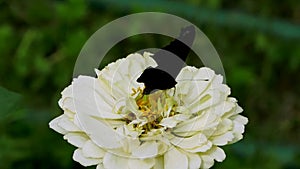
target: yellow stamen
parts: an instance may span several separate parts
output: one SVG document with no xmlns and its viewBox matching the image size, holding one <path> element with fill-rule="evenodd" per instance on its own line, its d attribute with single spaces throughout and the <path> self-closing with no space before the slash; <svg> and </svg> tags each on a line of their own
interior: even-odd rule
<svg viewBox="0 0 300 169">
<path fill-rule="evenodd" d="M 146 123 L 142 123 L 141 125 L 137 124 L 134 127 L 144 131 L 143 134 L 146 134 L 153 129 L 157 129 L 161 127 L 160 124 L 159 126 L 161 120 L 165 117 L 165 113 L 163 112 L 167 112 L 169 108 L 171 111 L 169 115 L 168 113 L 168 117 L 172 116 L 176 114 L 173 110 L 174 105 L 176 104 L 172 97 L 169 96 L 166 91 L 159 91 L 146 95 L 143 94 L 143 90 L 139 87 L 136 89 L 132 88 L 132 92 L 131 96 L 134 96 L 135 98 L 136 103 L 138 107 L 140 114 L 130 114 L 129 112 L 127 119 L 130 121 L 138 119 L 142 120 L 142 119 L 146 120 Z"/>
</svg>

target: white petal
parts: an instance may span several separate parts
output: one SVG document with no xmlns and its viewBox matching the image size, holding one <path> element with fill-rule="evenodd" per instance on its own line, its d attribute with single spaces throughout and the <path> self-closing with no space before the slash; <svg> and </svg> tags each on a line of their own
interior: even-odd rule
<svg viewBox="0 0 300 169">
<path fill-rule="evenodd" d="M 198 96 L 197 97 L 193 102 L 186 104 L 187 108 L 188 106 L 191 113 L 196 113 L 205 109 L 210 108 L 211 113 L 214 113 L 220 111 L 220 110 L 220 108 L 222 108 L 221 111 L 223 111 L 223 107 L 218 107 L 219 109 L 219 110 L 217 110 L 211 109 L 213 108 L 217 106 L 221 103 L 222 103 L 225 98 L 221 92 L 217 90 L 209 90 Z M 219 114 L 218 112 L 217 114 Z"/>
<path fill-rule="evenodd" d="M 98 164 L 96 168 L 97 169 L 105 169 L 103 163 L 99 164 Z"/>
<path fill-rule="evenodd" d="M 191 137 L 184 138 L 174 137 L 171 141 L 173 145 L 180 147 L 183 149 L 191 149 L 201 146 L 205 143 L 207 142 L 207 138 L 202 134 L 200 133 Z"/>
<path fill-rule="evenodd" d="M 105 123 L 109 126 L 111 126 L 113 128 L 117 128 L 125 125 L 127 123 L 125 121 L 119 120 L 105 119 Z"/>
<path fill-rule="evenodd" d="M 69 86 L 62 91 L 61 94 L 65 97 L 72 97 L 73 95 L 72 89 L 71 85 Z"/>
<path fill-rule="evenodd" d="M 89 139 L 86 135 L 85 133 L 73 132 L 75 133 L 69 133 L 65 135 L 64 134 L 64 139 L 65 139 L 71 144 L 77 147 L 82 147 L 85 143 L 85 142 L 89 140 Z"/>
<path fill-rule="evenodd" d="M 78 114 L 75 114 L 73 118 L 73 120 L 74 124 L 84 131 L 84 130 L 80 122 L 80 120 L 78 116 Z"/>
<path fill-rule="evenodd" d="M 232 132 L 230 131 L 228 131 L 228 132 L 221 135 L 211 137 L 210 139 L 213 143 L 213 144 L 221 146 L 228 144 L 228 142 L 232 141 L 234 138 L 234 136 Z"/>
<path fill-rule="evenodd" d="M 242 112 L 244 110 L 238 105 L 237 105 L 235 110 L 235 114 L 238 114 Z"/>
<path fill-rule="evenodd" d="M 196 101 L 197 100 L 199 100 L 199 96 L 204 93 L 208 89 L 209 83 L 210 82 L 204 81 L 196 81 L 190 80 L 192 81 L 181 81 L 183 82 L 178 81 L 178 85 L 176 87 L 176 91 L 179 95 L 180 94 L 181 99 L 185 102 L 185 104 L 189 105 Z"/>
<path fill-rule="evenodd" d="M 101 72 L 98 72 L 98 78 L 107 82 L 109 89 L 110 93 L 112 94 L 114 98 L 119 99 L 124 96 L 130 94 L 132 88 L 142 87 L 143 85 L 141 83 L 137 83 L 136 80 L 145 69 L 150 66 L 154 67 L 157 66 L 157 65 L 153 59 L 147 54 L 146 53 L 143 57 L 141 54 L 135 53 L 136 54 L 132 54 L 128 55 L 126 59 L 125 58 L 117 60 L 115 63 L 110 64 L 104 68 Z"/>
<path fill-rule="evenodd" d="M 224 153 L 223 149 L 220 148 L 216 146 L 217 147 L 215 147 L 211 150 L 211 154 L 210 154 L 216 161 L 221 162 L 226 158 L 225 151 Z"/>
<path fill-rule="evenodd" d="M 242 116 L 238 115 L 234 121 L 233 124 L 233 132 L 232 130 L 234 137 L 235 138 L 228 143 L 233 143 L 243 138 L 243 135 L 242 135 L 244 132 L 245 127 L 244 124 L 248 122 L 248 119 Z"/>
<path fill-rule="evenodd" d="M 128 154 L 132 152 L 135 152 L 139 147 L 141 143 L 138 138 L 136 139 L 132 138 L 129 136 L 127 136 L 127 137 L 120 141 L 120 143 L 122 146 L 122 151 L 125 151 L 121 153 L 126 153 Z"/>
<path fill-rule="evenodd" d="M 97 79 L 91 77 L 85 76 L 79 76 L 79 78 L 73 81 L 73 92 L 74 102 L 76 110 L 77 113 L 86 114 L 93 116 L 103 118 L 116 119 L 120 119 L 123 117 L 118 114 L 112 112 L 112 103 L 108 103 L 103 96 L 103 93 L 108 92 L 106 91 L 101 89 Z"/>
<path fill-rule="evenodd" d="M 227 118 L 223 119 L 222 120 L 217 127 L 216 131 L 212 134 L 216 136 L 221 135 L 231 130 L 232 130 L 233 126 L 233 121 L 229 119 L 225 119 Z"/>
<path fill-rule="evenodd" d="M 95 165 L 100 163 L 103 161 L 100 159 L 92 158 L 88 158 L 84 156 L 81 150 L 82 149 L 77 149 L 74 151 L 73 158 L 74 160 L 78 162 L 82 165 L 86 167 L 87 166 Z"/>
<path fill-rule="evenodd" d="M 69 131 L 67 131 L 58 125 L 58 123 L 62 120 L 60 119 L 64 118 L 64 115 L 60 115 L 62 116 L 59 116 L 54 119 L 49 123 L 49 127 L 57 132 L 61 134 L 65 134 Z"/>
<path fill-rule="evenodd" d="M 164 143 L 169 141 L 166 139 L 167 140 L 163 140 L 163 138 L 161 139 L 156 139 L 160 141 L 157 143 L 158 145 L 158 154 L 161 155 L 165 153 L 168 149 L 169 147 L 169 143 Z"/>
<path fill-rule="evenodd" d="M 70 120 L 67 116 L 63 115 L 63 119 L 62 117 L 58 124 L 59 126 L 69 132 L 80 132 L 81 130 Z"/>
<path fill-rule="evenodd" d="M 205 67 L 203 67 L 199 69 L 196 68 L 191 66 L 186 66 L 181 70 L 176 79 L 177 80 L 179 81 L 183 79 L 188 79 L 201 80 L 208 80 L 212 79 L 215 75 L 214 71 L 212 69 Z"/>
<path fill-rule="evenodd" d="M 116 133 L 116 131 L 109 126 L 108 126 L 101 121 L 94 118 L 90 117 L 86 115 L 78 114 L 78 120 L 79 118 L 81 124 L 86 132 L 90 137 L 93 141 L 95 143 L 99 146 L 105 148 L 116 148 L 121 147 L 121 144 L 119 142 L 121 138 L 120 139 L 121 136 Z"/>
<path fill-rule="evenodd" d="M 181 98 L 187 103 L 185 104 L 189 105 L 198 100 L 200 95 L 206 96 L 205 91 L 214 89 L 219 88 L 220 85 L 222 85 L 222 77 L 218 75 L 215 75 L 214 71 L 210 69 L 205 67 L 198 69 L 193 68 L 193 67 L 188 66 L 184 68 L 183 68 L 176 79 L 178 83 L 179 84 L 175 87 L 179 89 L 178 92 L 185 98 Z"/>
<path fill-rule="evenodd" d="M 157 141 L 147 141 L 143 143 L 142 144 L 142 145 L 138 147 L 135 151 L 132 152 L 132 155 L 135 157 L 142 158 L 146 158 L 155 157 L 158 153 L 158 146 L 156 142 Z"/>
<path fill-rule="evenodd" d="M 67 110 L 71 111 L 72 112 L 76 112 L 75 103 L 74 105 L 73 97 L 69 97 L 61 96 L 64 97 L 60 99 L 59 102 L 58 102 L 61 108 L 66 111 Z"/>
<path fill-rule="evenodd" d="M 244 133 L 245 126 L 242 124 L 238 122 L 234 121 L 233 132 L 236 134 L 240 134 Z"/>
<path fill-rule="evenodd" d="M 175 119 L 177 118 L 173 116 L 168 118 L 163 118 L 160 123 L 160 125 L 164 126 L 165 127 L 172 128 L 176 126 L 179 121 Z"/>
<path fill-rule="evenodd" d="M 234 120 L 235 121 L 241 123 L 242 125 L 246 125 L 248 123 L 248 119 L 246 117 L 239 115 L 235 117 Z"/>
<path fill-rule="evenodd" d="M 111 153 L 106 153 L 103 160 L 104 168 L 109 169 L 130 169 L 128 163 L 128 159 L 120 156 L 117 156 Z"/>
<path fill-rule="evenodd" d="M 214 107 L 214 113 L 218 115 L 218 116 L 222 116 L 226 113 L 232 110 L 236 105 L 236 103 L 229 101 L 224 100 L 224 101 L 220 103 Z M 226 116 L 222 118 L 227 118 Z"/>
<path fill-rule="evenodd" d="M 199 68 L 195 77 L 198 79 L 198 78 L 201 79 L 211 79 L 215 76 L 215 72 L 211 69 L 207 67 L 201 67 L 200 70 Z"/>
<path fill-rule="evenodd" d="M 199 155 L 198 154 L 188 153 L 187 155 L 189 163 L 189 169 L 199 169 L 201 165 L 201 159 Z"/>
<path fill-rule="evenodd" d="M 193 153 L 201 152 L 205 152 L 211 148 L 212 147 L 212 143 L 210 141 L 206 141 L 208 142 L 204 142 L 206 143 L 202 145 L 192 149 L 184 149 L 187 151 Z"/>
<path fill-rule="evenodd" d="M 90 140 L 86 142 L 82 148 L 82 152 L 85 157 L 94 158 L 103 158 L 106 152 L 101 148 L 95 144 Z"/>
<path fill-rule="evenodd" d="M 188 132 L 195 131 L 202 131 L 202 130 L 215 127 L 218 123 L 218 118 L 215 114 L 207 112 L 203 112 L 202 114 L 189 120 L 187 120 L 179 124 L 175 127 L 173 131 L 177 134 L 184 135 Z"/>
<path fill-rule="evenodd" d="M 174 147 L 175 148 L 170 148 L 170 150 L 165 153 L 164 158 L 164 169 L 188 169 L 188 159 L 186 155 L 182 153 Z"/>
<path fill-rule="evenodd" d="M 244 110 L 236 103 L 237 101 L 233 99 L 235 98 L 229 98 L 227 99 L 235 104 L 235 106 L 228 112 L 226 112 L 224 116 L 227 118 L 233 117 L 238 114 L 242 112 Z"/>
<path fill-rule="evenodd" d="M 207 169 L 213 166 L 214 162 L 213 158 L 209 155 L 202 155 L 200 156 L 202 160 L 201 167 L 201 168 L 206 169 Z"/>
<path fill-rule="evenodd" d="M 74 117 L 75 114 L 76 116 L 75 112 L 69 111 L 71 110 L 66 109 L 65 111 L 64 109 L 64 116 L 65 114 L 68 118 L 73 119 Z"/>
<path fill-rule="evenodd" d="M 132 169 L 149 169 L 153 167 L 155 163 L 155 159 L 153 158 L 149 158 L 147 159 L 129 159 L 129 168 Z"/>
<path fill-rule="evenodd" d="M 209 85 L 208 82 L 196 81 L 188 81 L 186 82 L 178 83 L 178 86 L 176 86 L 176 93 L 177 93 L 179 98 L 183 101 L 186 106 L 188 107 L 193 104 L 196 104 L 202 97 L 206 95 L 207 91 Z M 187 93 L 182 93 L 182 92 L 186 92 Z"/>
<path fill-rule="evenodd" d="M 74 103 L 72 97 L 73 99 L 73 87 L 74 86 L 70 85 L 64 89 L 61 93 L 62 94 L 62 98 L 60 99 L 58 103 L 60 107 L 64 110 L 69 110 L 75 112 L 75 108 Z"/>
</svg>

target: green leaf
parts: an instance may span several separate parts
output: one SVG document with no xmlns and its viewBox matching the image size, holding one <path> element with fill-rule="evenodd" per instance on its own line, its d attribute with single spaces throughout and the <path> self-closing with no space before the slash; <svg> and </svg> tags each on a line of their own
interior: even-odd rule
<svg viewBox="0 0 300 169">
<path fill-rule="evenodd" d="M 0 86 L 0 108 L 1 106 L 0 115 L 0 120 L 2 120 L 6 117 L 17 108 L 19 104 L 21 99 L 21 95 L 14 92 L 8 90 Z"/>
</svg>

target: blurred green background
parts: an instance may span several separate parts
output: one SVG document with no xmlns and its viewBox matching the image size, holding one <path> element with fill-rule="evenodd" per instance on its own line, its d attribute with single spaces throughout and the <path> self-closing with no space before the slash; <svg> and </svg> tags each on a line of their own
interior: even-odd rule
<svg viewBox="0 0 300 169">
<path fill-rule="evenodd" d="M 227 84 L 232 88 L 232 96 L 236 97 L 244 110 L 243 114 L 249 118 L 244 139 L 238 143 L 224 147 L 227 155 L 226 160 L 222 163 L 217 163 L 213 169 L 300 169 L 300 163 L 300 56 L 300 1 L 294 0 L 281 1 L 277 0 L 267 0 L 259 2 L 248 0 L 237 1 L 214 0 L 209 1 L 197 0 L 174 1 L 166 0 L 139 1 L 111 0 L 30 0 L 26 1 L 14 0 L 0 0 L 0 131 L 0 169 L 47 169 L 54 168 L 65 169 L 84 168 L 72 160 L 72 153 L 75 148 L 63 140 L 62 136 L 48 128 L 49 121 L 62 113 L 57 104 L 61 91 L 71 83 L 74 64 L 81 49 L 86 40 L 100 27 L 113 20 L 125 15 L 138 12 L 153 11 L 170 13 L 186 19 L 198 26 L 209 38 L 221 57 L 226 74 Z M 101 66 L 142 48 L 161 47 L 170 42 L 170 38 L 154 35 L 141 35 L 126 39 L 114 47 L 107 55 Z M 199 66 L 192 54 L 188 59 L 189 64 L 194 63 Z"/>
</svg>

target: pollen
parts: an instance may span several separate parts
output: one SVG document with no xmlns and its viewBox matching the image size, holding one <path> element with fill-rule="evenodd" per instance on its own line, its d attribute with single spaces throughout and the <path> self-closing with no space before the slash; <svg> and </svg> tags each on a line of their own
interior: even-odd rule
<svg viewBox="0 0 300 169">
<path fill-rule="evenodd" d="M 133 127 L 143 131 L 143 135 L 147 134 L 147 133 L 153 129 L 158 129 L 164 127 L 160 125 L 160 123 L 163 118 L 172 116 L 176 114 L 176 113 L 172 111 L 175 110 L 175 106 L 177 105 L 172 96 L 171 96 L 164 90 L 160 90 L 155 92 L 148 95 L 143 94 L 143 89 L 139 87 L 136 89 L 132 88 L 132 91 L 131 96 L 133 97 L 138 109 L 138 111 L 134 113 L 135 112 L 127 112 L 126 121 L 129 124 L 134 123 Z M 170 108 L 171 106 L 171 112 L 169 112 Z"/>
</svg>

